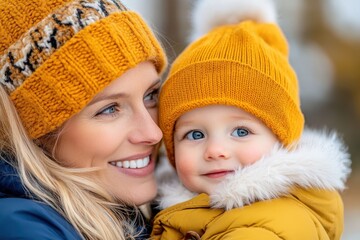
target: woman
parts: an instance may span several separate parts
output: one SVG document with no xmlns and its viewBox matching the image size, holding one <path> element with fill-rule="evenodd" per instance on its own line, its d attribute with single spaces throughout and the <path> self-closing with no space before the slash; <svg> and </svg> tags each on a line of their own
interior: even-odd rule
<svg viewBox="0 0 360 240">
<path fill-rule="evenodd" d="M 154 168 L 158 147 L 162 134 L 157 125 L 157 93 L 160 86 L 159 76 L 167 64 L 162 48 L 140 16 L 128 10 L 117 0 L 7 0 L 0 3 L 0 120 L 0 239 L 129 239 L 142 238 L 144 223 L 136 207 L 153 199 L 156 194 L 156 185 L 154 177 Z"/>
</svg>

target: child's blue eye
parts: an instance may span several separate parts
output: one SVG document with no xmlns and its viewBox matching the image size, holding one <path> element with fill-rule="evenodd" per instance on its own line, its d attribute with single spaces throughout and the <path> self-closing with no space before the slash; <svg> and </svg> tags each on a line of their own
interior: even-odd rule
<svg viewBox="0 0 360 240">
<path fill-rule="evenodd" d="M 185 137 L 186 139 L 191 140 L 198 140 L 204 138 L 204 134 L 200 131 L 196 130 L 191 130 L 193 131 L 188 132 Z"/>
<path fill-rule="evenodd" d="M 244 137 L 248 135 L 249 133 L 249 131 L 243 128 L 236 128 L 232 133 L 231 135 L 237 137 Z"/>
</svg>

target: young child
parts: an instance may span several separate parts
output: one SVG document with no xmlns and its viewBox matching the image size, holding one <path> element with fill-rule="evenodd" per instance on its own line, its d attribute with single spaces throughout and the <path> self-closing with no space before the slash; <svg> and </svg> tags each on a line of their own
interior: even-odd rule
<svg viewBox="0 0 360 240">
<path fill-rule="evenodd" d="M 333 133 L 318 132 L 304 128 L 304 118 L 300 108 L 298 85 L 296 75 L 288 61 L 288 45 L 283 33 L 275 22 L 275 8 L 270 0 L 229 0 L 219 3 L 215 0 L 200 0 L 195 7 L 194 19 L 195 23 L 196 36 L 209 32 L 188 46 L 176 60 L 160 93 L 160 122 L 169 161 L 176 170 L 179 179 L 160 183 L 160 197 L 159 206 L 162 210 L 154 217 L 152 239 L 268 239 L 306 240 L 325 239 L 340 239 L 343 228 L 343 205 L 338 190 L 343 190 L 350 171 L 349 155 L 341 140 Z"/>
</svg>

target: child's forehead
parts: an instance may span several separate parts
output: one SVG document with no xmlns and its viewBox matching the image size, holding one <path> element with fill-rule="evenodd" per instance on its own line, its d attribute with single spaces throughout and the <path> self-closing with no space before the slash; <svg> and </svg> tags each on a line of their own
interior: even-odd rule
<svg viewBox="0 0 360 240">
<path fill-rule="evenodd" d="M 200 107 L 192 109 L 186 112 L 177 119 L 176 123 L 176 127 L 184 125 L 188 125 L 198 120 L 205 121 L 210 121 L 216 119 L 220 119 L 237 120 L 242 119 L 240 120 L 255 121 L 260 121 L 257 117 L 250 113 L 238 107 L 227 105 L 207 105 L 209 106 Z"/>
</svg>

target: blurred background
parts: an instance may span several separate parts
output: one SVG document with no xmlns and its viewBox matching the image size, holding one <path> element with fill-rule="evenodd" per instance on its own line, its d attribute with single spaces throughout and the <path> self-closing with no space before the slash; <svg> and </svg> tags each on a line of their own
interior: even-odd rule
<svg viewBox="0 0 360 240">
<path fill-rule="evenodd" d="M 290 60 L 298 75 L 301 95 L 302 107 L 306 120 L 307 126 L 314 128 L 320 128 L 333 129 L 339 132 L 348 146 L 352 157 L 352 173 L 347 184 L 348 188 L 342 193 L 345 210 L 345 231 L 341 240 L 360 240 L 360 234 L 360 0 L 275 0 L 278 8 L 278 20 L 288 39 L 290 46 Z M 128 7 L 141 13 L 154 30 L 165 47 L 171 63 L 174 59 L 186 46 L 190 28 L 190 15 L 192 4 L 197 0 L 123 0 Z"/>
</svg>

